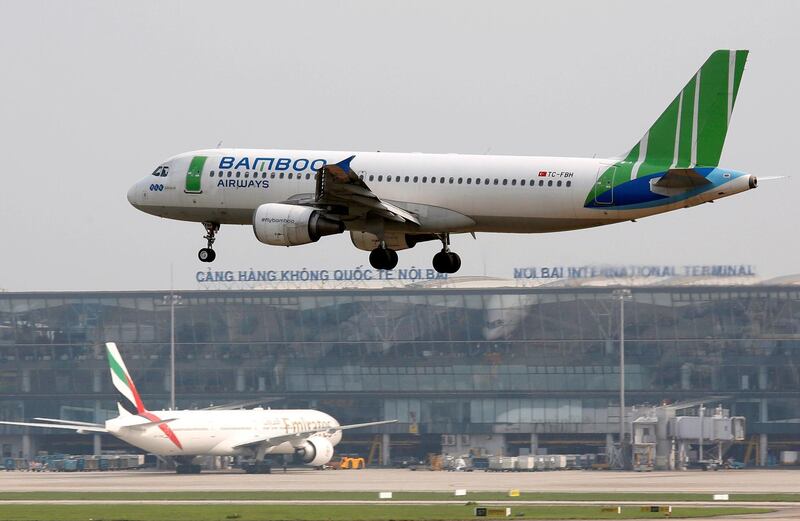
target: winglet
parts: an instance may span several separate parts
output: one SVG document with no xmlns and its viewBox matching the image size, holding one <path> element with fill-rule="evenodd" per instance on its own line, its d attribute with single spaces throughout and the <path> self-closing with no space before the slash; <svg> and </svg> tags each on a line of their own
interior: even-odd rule
<svg viewBox="0 0 800 521">
<path fill-rule="evenodd" d="M 355 155 L 353 155 L 336 164 L 336 166 L 338 166 L 344 170 L 345 172 L 349 172 L 351 169 L 350 165 L 351 161 L 355 158 Z"/>
</svg>

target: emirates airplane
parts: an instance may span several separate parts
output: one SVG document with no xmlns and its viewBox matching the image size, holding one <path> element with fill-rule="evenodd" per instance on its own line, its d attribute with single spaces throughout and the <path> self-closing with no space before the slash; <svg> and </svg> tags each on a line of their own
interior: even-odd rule
<svg viewBox="0 0 800 521">
<path fill-rule="evenodd" d="M 226 405 L 199 410 L 172 410 L 150 411 L 146 409 L 115 343 L 106 343 L 112 381 L 117 391 L 119 416 L 100 424 L 48 418 L 34 418 L 39 422 L 22 422 L 0 421 L 0 424 L 70 430 L 83 434 L 108 433 L 150 453 L 177 460 L 176 473 L 200 473 L 200 466 L 192 463 L 195 457 L 201 455 L 228 456 L 252 456 L 257 462 L 245 468 L 249 473 L 269 473 L 270 467 L 264 460 L 266 455 L 293 455 L 307 466 L 320 467 L 333 458 L 334 448 L 341 440 L 343 430 L 394 423 L 398 420 L 382 421 L 342 426 L 330 415 L 314 410 L 266 410 L 259 408 L 244 410 L 224 410 Z M 232 409 L 244 404 L 231 404 Z"/>
<path fill-rule="evenodd" d="M 441 241 L 442 249 L 433 256 L 433 268 L 442 273 L 456 273 L 462 261 L 450 248 L 450 234 L 485 232 L 524 233 L 556 232 L 611 224 L 702 204 L 757 187 L 757 177 L 718 165 L 748 55 L 746 50 L 715 50 L 638 142 L 624 156 L 608 158 L 580 158 L 260 149 L 208 149 L 178 154 L 159 165 L 153 173 L 129 188 L 128 201 L 141 211 L 165 218 L 199 222 L 205 226 L 207 245 L 197 254 L 202 262 L 212 262 L 216 256 L 213 245 L 221 224 L 251 224 L 258 241 L 274 246 L 294 246 L 317 242 L 321 237 L 348 232 L 355 247 L 370 252 L 370 264 L 377 269 L 393 269 L 399 260 L 396 252 L 426 241 Z"/>
</svg>

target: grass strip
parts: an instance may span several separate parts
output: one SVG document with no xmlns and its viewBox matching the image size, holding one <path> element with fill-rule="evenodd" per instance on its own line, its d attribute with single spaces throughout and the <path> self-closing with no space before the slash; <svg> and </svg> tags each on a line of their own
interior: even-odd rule
<svg viewBox="0 0 800 521">
<path fill-rule="evenodd" d="M 430 505 L 416 506 L 394 505 L 316 506 L 312 505 L 211 505 L 0 505 L 0 517 L 5 521 L 125 521 L 279 521 L 432 521 L 459 520 L 474 518 L 474 505 Z M 663 519 L 665 514 L 643 512 L 637 507 L 624 507 L 621 515 L 614 512 L 603 512 L 600 506 L 527 506 L 512 508 L 512 518 L 517 519 Z M 771 509 L 732 507 L 673 507 L 672 518 L 692 518 L 728 515 L 767 513 Z"/>
</svg>

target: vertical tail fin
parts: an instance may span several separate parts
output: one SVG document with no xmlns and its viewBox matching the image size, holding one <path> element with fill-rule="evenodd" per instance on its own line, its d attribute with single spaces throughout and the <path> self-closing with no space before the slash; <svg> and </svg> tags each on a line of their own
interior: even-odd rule
<svg viewBox="0 0 800 521">
<path fill-rule="evenodd" d="M 131 377 L 117 348 L 116 344 L 112 342 L 107 342 L 106 346 L 112 381 L 118 393 L 118 406 L 120 413 L 124 410 L 131 414 L 139 414 L 147 411 L 143 403 Z"/>
<path fill-rule="evenodd" d="M 642 138 L 627 154 L 625 161 L 631 164 L 631 179 L 657 171 L 672 168 L 692 168 L 696 166 L 718 166 L 749 50 L 718 50 L 713 52 Z"/>
</svg>

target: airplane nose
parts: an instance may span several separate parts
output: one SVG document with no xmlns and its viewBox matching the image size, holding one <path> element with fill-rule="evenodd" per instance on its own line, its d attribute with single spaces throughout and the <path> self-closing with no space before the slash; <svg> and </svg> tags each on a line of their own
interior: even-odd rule
<svg viewBox="0 0 800 521">
<path fill-rule="evenodd" d="M 127 193 L 127 198 L 130 204 L 135 207 L 138 207 L 139 199 L 139 192 L 140 192 L 138 183 L 137 183 L 130 187 Z"/>
</svg>

